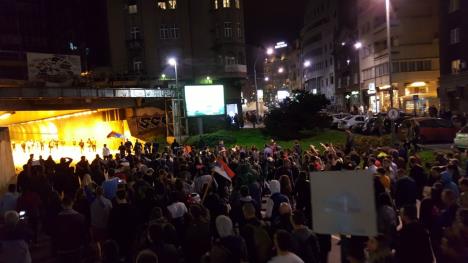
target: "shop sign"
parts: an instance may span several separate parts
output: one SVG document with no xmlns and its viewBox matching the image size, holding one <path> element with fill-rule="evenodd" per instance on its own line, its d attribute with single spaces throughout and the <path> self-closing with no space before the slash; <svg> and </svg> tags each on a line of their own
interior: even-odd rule
<svg viewBox="0 0 468 263">
<path fill-rule="evenodd" d="M 375 83 L 369 83 L 368 90 L 368 94 L 375 94 L 376 92 Z"/>
</svg>

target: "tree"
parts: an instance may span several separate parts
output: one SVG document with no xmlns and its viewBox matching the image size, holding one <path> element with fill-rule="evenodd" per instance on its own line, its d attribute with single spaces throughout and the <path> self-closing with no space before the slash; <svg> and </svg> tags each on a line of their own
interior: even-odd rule
<svg viewBox="0 0 468 263">
<path fill-rule="evenodd" d="M 305 91 L 294 91 L 291 97 L 287 98 L 277 106 L 273 108 L 271 108 L 265 119 L 265 127 L 267 132 L 271 135 L 280 139 L 293 139 L 302 137 L 305 131 L 309 131 L 329 127 L 332 120 L 326 115 L 319 112 L 331 103 L 324 95 L 315 95 Z"/>
</svg>

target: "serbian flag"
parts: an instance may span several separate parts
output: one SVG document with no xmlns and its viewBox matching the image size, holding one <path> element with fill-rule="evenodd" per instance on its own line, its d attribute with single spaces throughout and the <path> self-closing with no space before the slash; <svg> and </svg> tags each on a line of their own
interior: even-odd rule
<svg viewBox="0 0 468 263">
<path fill-rule="evenodd" d="M 113 132 L 110 132 L 107 136 L 107 138 L 122 138 L 126 137 L 122 134 L 112 131 Z"/>
<path fill-rule="evenodd" d="M 217 161 L 218 165 L 223 169 L 230 178 L 233 178 L 235 175 L 234 171 L 232 171 L 232 168 L 231 170 L 227 164 L 226 164 L 222 158 L 218 158 Z"/>
<path fill-rule="evenodd" d="M 231 181 L 231 179 L 228 175 L 225 170 L 221 167 L 217 165 L 215 165 L 212 169 L 212 171 L 220 175 L 224 178 L 229 181 Z"/>
</svg>

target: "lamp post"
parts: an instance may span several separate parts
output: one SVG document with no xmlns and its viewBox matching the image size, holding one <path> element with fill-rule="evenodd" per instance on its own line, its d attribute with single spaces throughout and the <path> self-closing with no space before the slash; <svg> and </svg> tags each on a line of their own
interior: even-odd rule
<svg viewBox="0 0 468 263">
<path fill-rule="evenodd" d="M 385 0 L 386 16 L 386 28 L 388 55 L 388 65 L 389 75 L 390 95 L 390 104 L 391 108 L 394 108 L 394 100 L 393 98 L 394 96 L 392 80 L 392 57 L 391 28 L 390 7 L 390 0 Z"/>
<path fill-rule="evenodd" d="M 180 129 L 181 124 L 180 119 L 180 93 L 178 85 L 178 75 L 177 60 L 172 57 L 168 59 L 168 63 L 169 65 L 174 67 L 175 75 L 175 85 L 176 99 L 176 103 L 173 103 L 173 107 L 174 125 L 174 136 L 179 142 L 180 144 L 181 140 Z"/>
<path fill-rule="evenodd" d="M 363 98 L 363 94 L 361 84 L 359 87 L 359 100 L 360 106 L 364 107 L 363 104 L 364 99 Z M 359 51 L 362 47 L 363 46 L 362 42 L 359 41 L 357 42 L 353 45 L 356 50 L 357 50 L 358 54 L 357 59 L 359 59 Z M 359 72 L 359 69 L 358 70 Z"/>
<path fill-rule="evenodd" d="M 300 75 L 301 83 L 301 89 L 305 90 L 305 83 L 306 73 L 306 69 L 310 67 L 312 64 L 311 60 L 305 60 L 303 64 L 303 67 L 301 71 L 301 77 Z"/>
<path fill-rule="evenodd" d="M 257 74 L 256 67 L 257 63 L 260 57 L 261 52 L 260 54 L 257 54 L 254 64 L 254 78 L 255 92 L 256 110 L 256 122 L 254 123 L 254 127 L 255 129 L 255 124 L 258 122 L 259 118 L 259 110 L 258 91 Z M 267 48 L 266 50 L 266 54 L 268 55 L 272 55 L 274 53 L 274 49 L 272 48 Z"/>
<path fill-rule="evenodd" d="M 390 0 L 385 0 L 386 16 L 387 37 L 388 59 L 389 80 L 390 90 L 390 106 L 392 110 L 394 107 L 394 96 L 392 78 L 392 58 L 391 27 L 390 6 Z M 395 122 L 392 118 L 391 123 L 391 137 L 392 145 L 394 145 L 396 139 L 395 130 Z"/>
</svg>

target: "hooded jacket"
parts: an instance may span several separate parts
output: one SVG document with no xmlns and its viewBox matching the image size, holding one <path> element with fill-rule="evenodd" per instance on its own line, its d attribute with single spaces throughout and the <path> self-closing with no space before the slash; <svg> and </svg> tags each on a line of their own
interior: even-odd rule
<svg viewBox="0 0 468 263">
<path fill-rule="evenodd" d="M 281 188 L 280 187 L 280 182 L 277 180 L 272 180 L 270 183 L 270 187 L 271 195 L 267 202 L 266 209 L 265 217 L 270 219 L 273 223 L 279 216 L 279 211 L 280 204 L 284 202 L 289 203 L 289 199 L 284 195 L 280 193 Z"/>
</svg>

